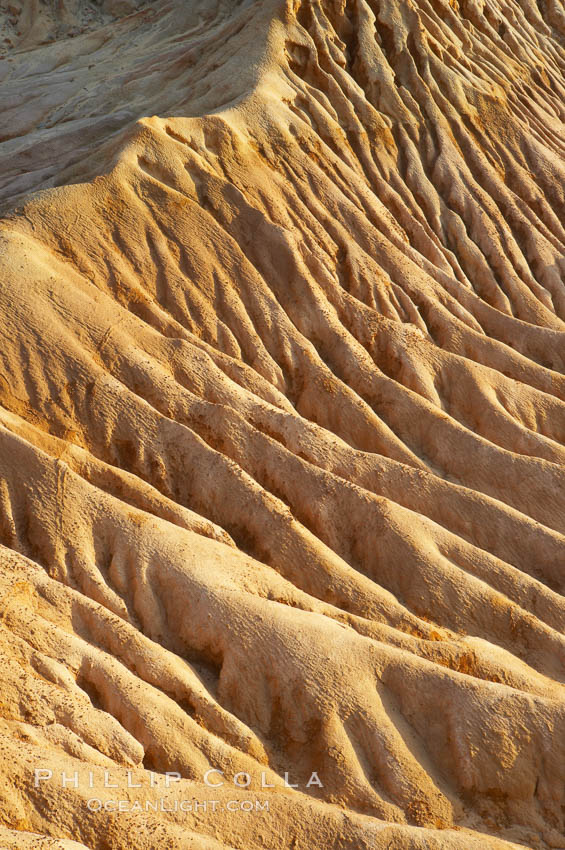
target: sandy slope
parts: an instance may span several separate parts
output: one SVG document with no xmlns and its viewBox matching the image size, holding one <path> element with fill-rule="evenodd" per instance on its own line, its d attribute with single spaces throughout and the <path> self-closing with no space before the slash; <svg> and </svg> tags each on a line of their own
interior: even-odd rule
<svg viewBox="0 0 565 850">
<path fill-rule="evenodd" d="M 1 76 L 0 367 L 0 848 L 379 849 L 565 848 L 565 486 L 565 17 L 560 0 L 350 0 L 129 2 L 43 4 L 37 0 L 4 0 Z M 58 774 L 93 775 L 96 798 L 218 800 L 218 811 L 93 813 L 86 805 L 94 792 L 84 783 L 62 789 Z M 269 801 L 269 812 L 227 812 L 229 800 Z M 174 787 L 148 787 L 151 773 L 180 772 Z M 226 786 L 210 790 L 202 779 L 211 766 L 225 772 Z M 236 789 L 230 779 L 240 770 L 253 777 L 249 790 Z M 55 777 L 34 787 L 34 769 L 48 767 Z M 107 769 L 120 790 L 102 788 Z M 305 787 L 313 770 L 324 785 Z M 285 770 L 300 788 L 284 789 Z"/>
</svg>

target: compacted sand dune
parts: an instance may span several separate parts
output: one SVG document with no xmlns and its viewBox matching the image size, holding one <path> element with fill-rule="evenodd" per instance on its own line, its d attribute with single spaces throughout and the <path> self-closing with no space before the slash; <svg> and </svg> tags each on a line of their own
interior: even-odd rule
<svg viewBox="0 0 565 850">
<path fill-rule="evenodd" d="M 3 0 L 1 8 L 0 285 L 0 848 L 251 850 L 565 848 L 565 13 L 560 0 L 173 0 L 163 2 Z M 120 813 L 103 809 L 108 800 L 125 801 Z M 249 774 L 249 788 L 235 786 L 237 773 Z"/>
</svg>

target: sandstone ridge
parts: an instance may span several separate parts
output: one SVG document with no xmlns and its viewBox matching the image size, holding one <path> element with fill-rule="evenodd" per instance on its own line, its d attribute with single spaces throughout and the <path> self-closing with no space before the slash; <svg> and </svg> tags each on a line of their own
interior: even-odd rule
<svg viewBox="0 0 565 850">
<path fill-rule="evenodd" d="M 49 3 L 2 3 L 0 219 L 0 646 L 2 673 L 0 704 L 0 848 L 253 850 L 559 848 L 565 847 L 565 554 L 565 14 L 558 0 L 300 0 Z M 120 799 L 217 799 L 218 811 L 90 812 L 88 782 L 61 787 L 60 772 L 93 777 L 96 790 L 110 774 Z M 259 798 L 270 810 L 228 811 L 227 803 Z M 202 780 L 211 767 L 223 772 L 226 784 L 212 790 Z M 233 787 L 238 771 L 254 779 L 248 790 Z M 53 778 L 34 785 L 35 768 L 51 768 Z M 164 789 L 165 772 L 178 771 L 181 781 Z M 315 771 L 324 786 L 306 784 Z M 285 771 L 298 788 L 284 788 Z"/>
</svg>

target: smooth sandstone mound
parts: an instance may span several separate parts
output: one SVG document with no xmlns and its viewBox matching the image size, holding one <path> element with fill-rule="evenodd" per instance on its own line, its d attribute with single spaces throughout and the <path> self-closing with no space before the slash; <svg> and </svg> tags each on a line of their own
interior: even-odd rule
<svg viewBox="0 0 565 850">
<path fill-rule="evenodd" d="M 13 0 L 0 72 L 2 78 L 0 357 L 0 765 L 0 848 L 353 848 L 561 848 L 565 846 L 565 538 L 565 98 L 565 17 L 561 3 L 400 0 L 110 3 L 51 6 Z M 219 800 L 216 811 L 92 813 L 88 785 L 60 787 L 59 772 L 95 776 L 96 797 Z M 269 801 L 269 811 L 228 812 L 227 802 L 258 798 Z M 226 785 L 212 791 L 201 779 L 210 767 L 225 772 Z M 151 775 L 180 772 L 174 788 L 149 787 Z M 229 783 L 239 771 L 254 777 L 247 792 Z M 33 786 L 36 767 L 53 769 L 54 780 Z M 120 790 L 99 792 L 107 770 Z M 324 786 L 306 786 L 314 770 Z M 300 787 L 284 788 L 285 771 Z"/>
</svg>

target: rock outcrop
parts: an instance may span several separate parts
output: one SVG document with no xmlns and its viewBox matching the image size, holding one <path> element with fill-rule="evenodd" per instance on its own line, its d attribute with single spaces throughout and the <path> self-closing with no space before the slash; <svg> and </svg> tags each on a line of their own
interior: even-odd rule
<svg viewBox="0 0 565 850">
<path fill-rule="evenodd" d="M 0 656 L 0 848 L 251 850 L 565 848 L 565 15 L 560 0 L 182 0 L 43 3 L 39 0 L 4 0 L 0 94 L 3 122 L 0 149 Z M 104 810 L 107 800 L 124 800 L 122 811 Z M 236 774 L 249 775 L 249 788 L 237 787 Z"/>
</svg>

